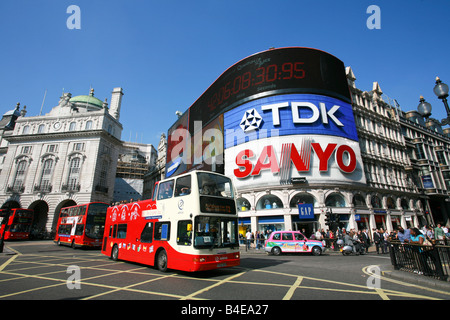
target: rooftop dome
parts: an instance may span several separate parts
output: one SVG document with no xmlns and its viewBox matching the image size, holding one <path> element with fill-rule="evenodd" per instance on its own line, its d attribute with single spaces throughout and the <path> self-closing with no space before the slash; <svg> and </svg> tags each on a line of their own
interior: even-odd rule
<svg viewBox="0 0 450 320">
<path fill-rule="evenodd" d="M 84 106 L 88 105 L 98 107 L 98 108 L 102 108 L 103 106 L 103 102 L 94 96 L 94 89 L 91 89 L 89 95 L 81 95 L 73 97 L 69 100 L 72 103 Z"/>
</svg>

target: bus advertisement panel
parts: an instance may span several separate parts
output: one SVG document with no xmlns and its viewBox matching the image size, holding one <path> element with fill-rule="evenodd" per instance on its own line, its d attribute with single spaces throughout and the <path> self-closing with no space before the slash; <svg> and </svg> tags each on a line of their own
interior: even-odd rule
<svg viewBox="0 0 450 320">
<path fill-rule="evenodd" d="M 62 208 L 59 216 L 57 227 L 57 231 L 54 242 L 60 245 L 69 245 L 74 248 L 81 247 L 100 247 L 104 230 L 107 208 L 110 206 L 106 203 L 96 202 Z"/>
<path fill-rule="evenodd" d="M 203 171 L 192 171 L 192 172 L 158 182 L 155 185 L 152 199 L 114 206 L 109 208 L 107 213 L 103 243 L 102 253 L 110 257 L 114 260 L 122 260 L 140 263 L 156 267 L 163 272 L 169 269 L 173 269 L 193 272 L 240 265 L 237 214 L 233 187 L 230 179 L 222 175 Z"/>
<path fill-rule="evenodd" d="M 2 209 L 0 215 L 0 223 L 2 227 L 0 231 L 0 236 L 4 231 L 4 240 L 25 240 L 29 239 L 30 234 L 34 216 L 34 211 L 30 209 L 15 208 L 13 209 Z M 10 210 L 9 217 L 7 219 L 7 214 L 6 210 Z"/>
</svg>

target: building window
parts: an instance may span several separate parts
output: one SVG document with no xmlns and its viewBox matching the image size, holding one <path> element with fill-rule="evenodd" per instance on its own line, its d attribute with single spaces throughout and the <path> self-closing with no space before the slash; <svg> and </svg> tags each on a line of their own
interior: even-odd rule
<svg viewBox="0 0 450 320">
<path fill-rule="evenodd" d="M 45 127 L 45 126 L 46 125 L 43 124 L 39 125 L 38 129 L 38 133 L 44 133 Z"/>
<path fill-rule="evenodd" d="M 71 122 L 69 127 L 69 131 L 75 131 L 76 129 L 76 122 Z"/>
<path fill-rule="evenodd" d="M 92 128 L 92 121 L 90 120 L 86 122 L 85 130 L 86 129 L 87 130 L 91 130 Z"/>
<path fill-rule="evenodd" d="M 367 207 L 366 201 L 365 201 L 364 197 L 360 194 L 356 194 L 353 198 L 353 205 L 356 207 Z"/>
<path fill-rule="evenodd" d="M 325 204 L 327 207 L 346 207 L 346 203 L 344 197 L 340 194 L 336 193 L 332 193 L 334 194 L 330 194 L 326 199 Z"/>
<path fill-rule="evenodd" d="M 102 162 L 102 166 L 100 172 L 99 181 L 99 185 L 102 187 L 106 187 L 107 185 L 107 175 L 109 167 L 109 163 L 107 160 L 103 160 Z"/>
<path fill-rule="evenodd" d="M 28 125 L 27 125 L 23 127 L 23 129 L 22 133 L 24 134 L 28 134 L 30 130 L 30 126 Z"/>
<path fill-rule="evenodd" d="M 258 202 L 257 201 L 256 210 L 261 210 L 270 209 L 283 208 L 283 204 L 282 202 L 277 196 L 273 195 L 264 195 Z"/>
<path fill-rule="evenodd" d="M 52 159 L 48 159 L 44 161 L 42 171 L 41 178 L 39 186 L 39 190 L 42 191 L 50 191 L 50 183 L 53 169 L 53 165 L 54 161 Z"/>
<path fill-rule="evenodd" d="M 15 191 L 19 191 L 23 188 L 27 166 L 28 164 L 26 160 L 21 160 L 17 165 L 17 167 L 15 176 L 13 184 L 13 190 Z"/>
<path fill-rule="evenodd" d="M 84 151 L 84 143 L 75 143 L 74 146 L 73 151 Z"/>
<path fill-rule="evenodd" d="M 47 148 L 47 152 L 49 153 L 53 153 L 57 152 L 58 146 L 59 145 L 48 145 Z"/>
<path fill-rule="evenodd" d="M 24 154 L 31 154 L 32 148 L 31 146 L 23 146 L 21 150 L 21 153 Z"/>
<path fill-rule="evenodd" d="M 377 196 L 372 196 L 371 200 L 371 204 L 373 208 L 382 208 L 382 206 L 380 198 Z"/>
<path fill-rule="evenodd" d="M 76 190 L 78 187 L 81 168 L 81 161 L 79 157 L 75 157 L 77 158 L 73 158 L 70 162 L 69 173 L 67 184 L 69 190 Z"/>
<path fill-rule="evenodd" d="M 312 195 L 303 193 L 298 193 L 300 194 L 296 194 L 291 200 L 290 203 L 290 207 L 293 208 L 297 208 L 298 204 L 312 204 L 315 206 L 316 206 L 316 202 L 314 197 Z"/>
</svg>

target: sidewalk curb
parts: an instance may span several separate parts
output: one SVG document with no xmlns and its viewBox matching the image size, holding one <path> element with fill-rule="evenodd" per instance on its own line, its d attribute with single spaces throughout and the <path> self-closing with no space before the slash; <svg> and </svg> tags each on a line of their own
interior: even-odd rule
<svg viewBox="0 0 450 320">
<path fill-rule="evenodd" d="M 415 274 L 410 272 L 399 270 L 395 270 L 392 265 L 382 265 L 382 275 L 386 277 L 425 287 L 430 288 L 445 290 L 450 293 L 450 282 L 436 279 L 422 275 Z"/>
</svg>

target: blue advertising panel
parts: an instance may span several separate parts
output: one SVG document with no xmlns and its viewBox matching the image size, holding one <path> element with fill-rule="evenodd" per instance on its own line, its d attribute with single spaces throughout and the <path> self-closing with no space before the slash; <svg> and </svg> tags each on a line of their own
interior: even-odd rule
<svg viewBox="0 0 450 320">
<path fill-rule="evenodd" d="M 298 204 L 299 214 L 299 219 L 303 220 L 310 219 L 314 219 L 314 211 L 313 204 Z"/>
<path fill-rule="evenodd" d="M 357 132 L 351 105 L 338 99 L 326 96 L 311 94 L 287 94 L 267 97 L 248 102 L 225 113 L 224 118 L 225 142 L 225 149 L 250 141 L 277 136 L 296 135 L 300 134 L 309 135 L 323 135 L 343 137 L 358 142 Z"/>
</svg>

